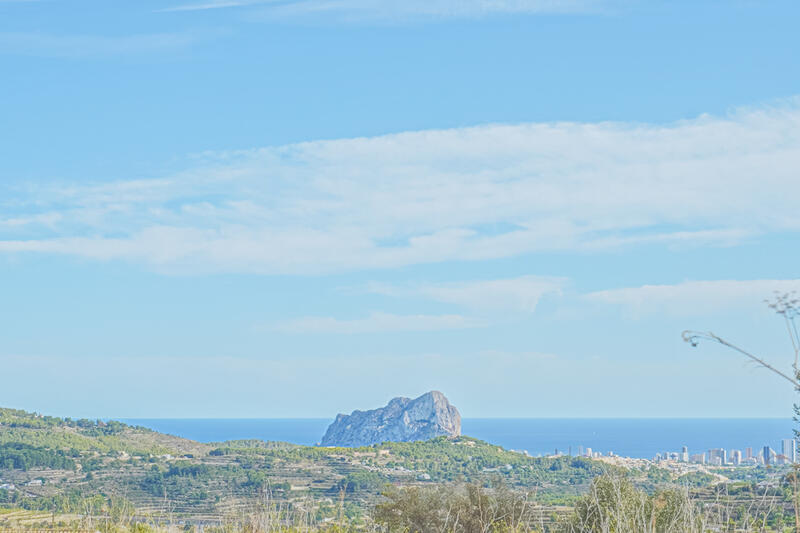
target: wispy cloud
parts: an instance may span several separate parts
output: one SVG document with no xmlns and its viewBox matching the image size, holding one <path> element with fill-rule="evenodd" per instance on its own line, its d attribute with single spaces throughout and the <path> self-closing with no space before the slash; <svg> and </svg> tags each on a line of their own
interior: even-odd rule
<svg viewBox="0 0 800 533">
<path fill-rule="evenodd" d="M 397 297 L 420 297 L 440 302 L 449 303 L 479 310 L 509 310 L 521 312 L 533 312 L 542 297 L 547 294 L 559 293 L 567 280 L 559 277 L 531 276 L 524 276 L 516 278 L 455 283 L 427 284 L 410 286 L 402 286 L 373 283 L 369 284 L 368 290 L 374 293 Z"/>
<path fill-rule="evenodd" d="M 267 18 L 279 17 L 288 18 L 323 16 L 340 20 L 354 21 L 399 19 L 423 17 L 428 18 L 477 17 L 495 14 L 580 13 L 595 12 L 608 7 L 613 0 L 404 0 L 221 0 L 183 4 L 158 10 L 162 12 L 199 11 L 214 9 L 237 8 L 248 6 L 261 6 L 260 15 Z"/>
<path fill-rule="evenodd" d="M 121 55 L 160 52 L 185 48 L 197 42 L 199 38 L 196 34 L 187 32 L 108 36 L 94 35 L 69 35 L 34 32 L 0 32 L 0 54 L 10 54 L 51 57 L 88 57 Z"/>
<path fill-rule="evenodd" d="M 201 11 L 221 9 L 241 7 L 262 3 L 265 3 L 264 0 L 260 1 L 256 0 L 232 0 L 226 1 L 216 1 L 197 3 L 178 5 L 157 10 L 155 12 L 173 12 L 196 11 Z"/>
<path fill-rule="evenodd" d="M 331 317 L 306 317 L 280 322 L 270 325 L 269 329 L 285 333 L 302 334 L 314 334 L 318 333 L 333 334 L 385 333 L 390 332 L 434 331 L 464 329 L 486 326 L 486 323 L 480 320 L 459 315 L 399 315 L 384 313 L 373 313 L 367 317 L 356 319 L 344 320 Z"/>
<path fill-rule="evenodd" d="M 175 272 L 243 272 L 301 274 L 387 268 L 446 261 L 474 261 L 556 251 L 595 252 L 623 247 L 652 246 L 732 245 L 773 232 L 796 233 L 800 228 L 800 217 L 795 200 L 800 194 L 800 108 L 796 99 L 776 108 L 743 110 L 726 117 L 703 117 L 662 126 L 619 123 L 559 123 L 481 126 L 447 130 L 416 131 L 375 137 L 317 141 L 251 150 L 204 154 L 196 167 L 161 179 L 31 188 L 0 196 L 0 252 L 56 253 L 105 260 L 119 259 L 140 262 L 159 270 Z M 483 288 L 428 288 L 431 297 L 469 304 Z"/>
<path fill-rule="evenodd" d="M 331 16 L 350 21 L 381 20 L 424 17 L 444 18 L 457 17 L 479 17 L 494 14 L 583 13 L 597 10 L 608 2 L 597 0 L 302 0 L 281 4 L 264 11 L 264 15 L 291 17 L 320 15 Z"/>
<path fill-rule="evenodd" d="M 651 285 L 598 291 L 586 295 L 587 299 L 598 303 L 622 306 L 634 315 L 661 314 L 684 316 L 706 315 L 726 310 L 733 310 L 745 308 L 758 308 L 765 298 L 770 297 L 775 291 L 782 292 L 800 291 L 800 280 L 732 280 L 688 281 L 683 283 L 668 285 Z"/>
</svg>

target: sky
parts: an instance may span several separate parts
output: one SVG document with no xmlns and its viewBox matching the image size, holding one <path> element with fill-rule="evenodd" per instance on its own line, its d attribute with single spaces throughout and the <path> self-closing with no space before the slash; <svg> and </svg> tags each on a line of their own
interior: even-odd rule
<svg viewBox="0 0 800 533">
<path fill-rule="evenodd" d="M 71 417 L 323 417 L 383 405 L 391 398 L 441 389 L 466 417 L 790 417 L 795 394 L 789 385 L 725 347 L 706 342 L 694 348 L 680 340 L 684 329 L 712 331 L 789 372 L 794 355 L 784 322 L 763 301 L 778 292 L 800 290 L 798 258 L 800 174 L 800 4 L 793 1 L 483 0 L 145 0 L 127 3 L 77 0 L 0 0 L 0 405 Z"/>
</svg>

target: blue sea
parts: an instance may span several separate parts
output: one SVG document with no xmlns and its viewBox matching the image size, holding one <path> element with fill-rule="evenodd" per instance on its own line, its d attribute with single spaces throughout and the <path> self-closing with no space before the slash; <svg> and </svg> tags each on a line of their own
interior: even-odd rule
<svg viewBox="0 0 800 533">
<path fill-rule="evenodd" d="M 462 421 L 462 433 L 512 450 L 525 450 L 532 455 L 548 455 L 556 451 L 577 454 L 580 447 L 629 457 L 650 458 L 664 451 L 680 451 L 682 446 L 688 446 L 690 453 L 701 453 L 712 448 L 739 449 L 750 447 L 755 451 L 767 445 L 779 451 L 782 439 L 793 438 L 793 423 L 791 419 L 761 418 L 733 419 L 668 418 L 648 419 L 640 418 L 604 419 L 498 418 L 467 418 Z M 305 445 L 317 444 L 332 420 L 328 419 L 122 419 L 127 423 L 147 427 L 157 431 L 203 442 L 217 442 L 236 439 L 256 439 L 288 442 Z"/>
</svg>

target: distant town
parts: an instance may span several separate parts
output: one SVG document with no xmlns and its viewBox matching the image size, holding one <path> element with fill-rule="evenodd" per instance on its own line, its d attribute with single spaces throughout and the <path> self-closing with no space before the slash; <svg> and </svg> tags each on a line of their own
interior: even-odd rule
<svg viewBox="0 0 800 533">
<path fill-rule="evenodd" d="M 685 463 L 714 466 L 753 466 L 757 465 L 768 466 L 787 465 L 796 463 L 797 457 L 797 439 L 782 439 L 780 453 L 766 445 L 760 448 L 747 447 L 743 450 L 737 449 L 714 448 L 700 453 L 691 453 L 687 446 L 683 446 L 680 451 L 666 451 L 656 454 L 650 461 L 657 463 Z M 589 447 L 578 446 L 576 456 L 597 459 L 611 459 L 648 461 L 644 459 L 638 459 L 620 456 L 611 451 L 605 453 L 596 451 Z M 557 449 L 549 457 L 573 456 L 573 450 L 570 446 L 566 451 Z M 528 455 L 528 451 L 511 450 Z"/>
<path fill-rule="evenodd" d="M 797 444 L 795 439 L 782 439 L 781 444 L 781 453 L 776 452 L 768 444 L 754 452 L 754 448 L 746 447 L 744 451 L 736 449 L 727 450 L 723 448 L 715 448 L 702 453 L 690 454 L 688 448 L 684 446 L 680 452 L 664 452 L 655 456 L 653 460 L 658 462 L 667 461 L 686 462 L 716 466 L 730 465 L 734 466 L 745 465 L 785 465 L 795 463 L 797 456 Z"/>
</svg>

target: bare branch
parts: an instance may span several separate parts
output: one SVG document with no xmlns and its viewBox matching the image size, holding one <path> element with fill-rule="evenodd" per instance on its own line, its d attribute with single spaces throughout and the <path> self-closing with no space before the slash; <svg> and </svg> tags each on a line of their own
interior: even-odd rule
<svg viewBox="0 0 800 533">
<path fill-rule="evenodd" d="M 781 371 L 768 363 L 763 359 L 741 348 L 710 332 L 702 332 L 686 330 L 682 332 L 682 337 L 684 341 L 690 343 L 693 347 L 697 346 L 701 339 L 711 340 L 730 348 L 744 355 L 761 366 L 770 370 L 791 383 L 796 388 L 800 387 L 800 382 L 796 379 Z"/>
</svg>

